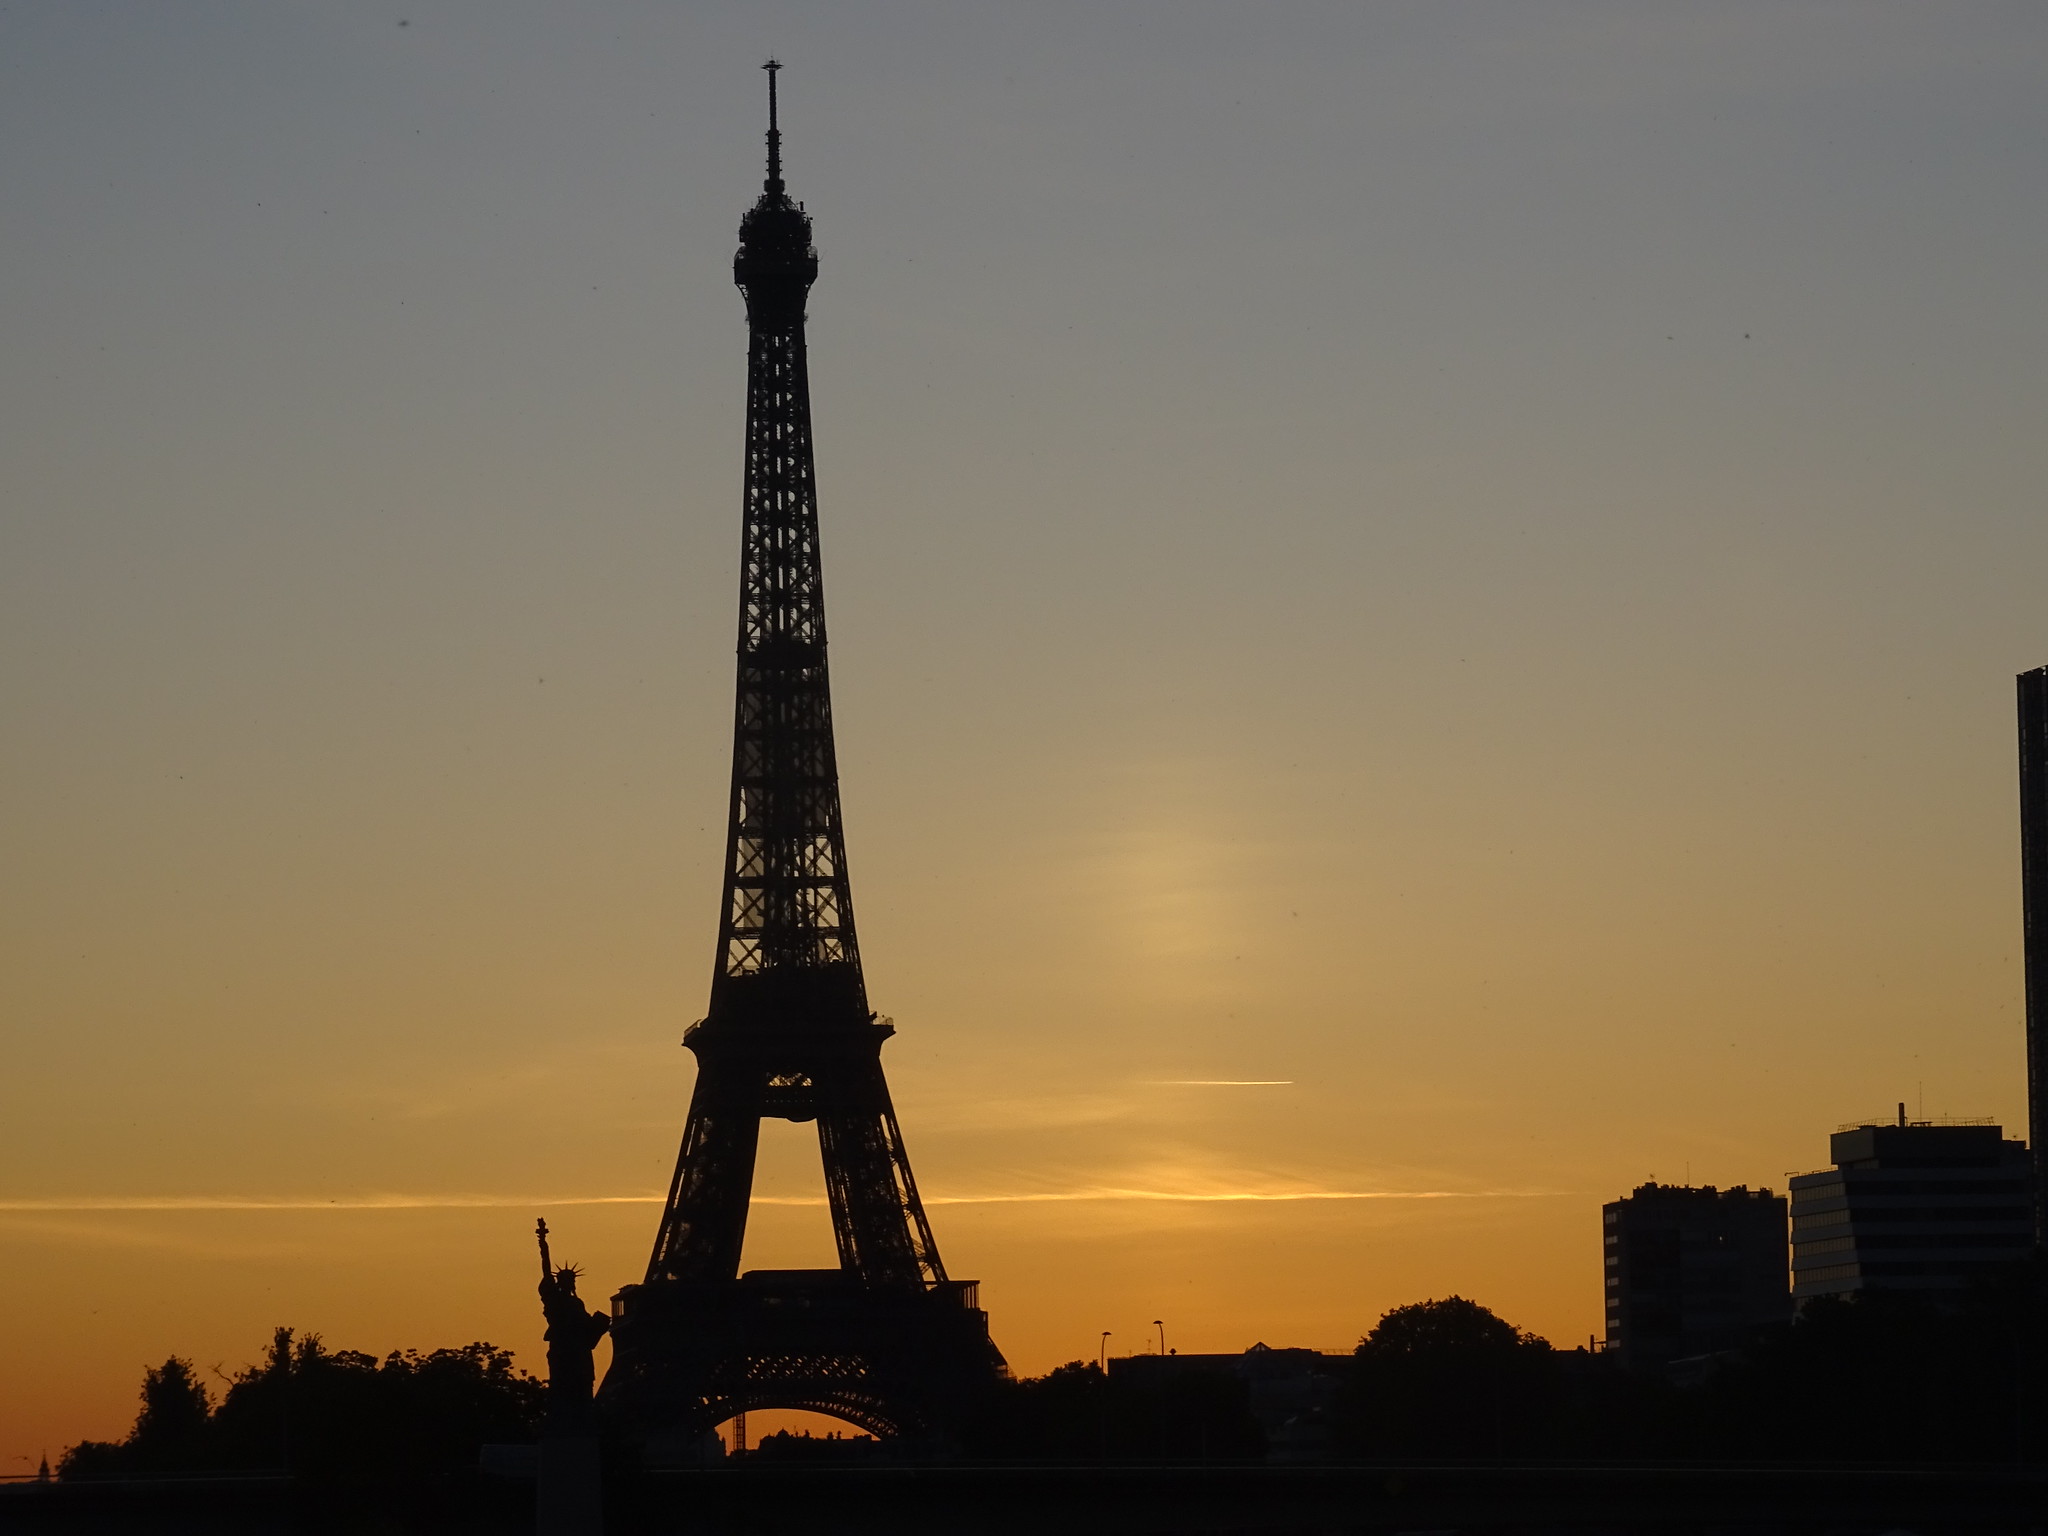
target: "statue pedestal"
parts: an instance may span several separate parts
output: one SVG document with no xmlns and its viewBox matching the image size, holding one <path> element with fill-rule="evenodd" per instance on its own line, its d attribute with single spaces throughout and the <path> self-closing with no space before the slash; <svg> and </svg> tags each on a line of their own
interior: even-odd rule
<svg viewBox="0 0 2048 1536">
<path fill-rule="evenodd" d="M 544 1435 L 538 1446 L 536 1536 L 603 1536 L 602 1481 L 599 1439 L 595 1434 Z"/>
</svg>

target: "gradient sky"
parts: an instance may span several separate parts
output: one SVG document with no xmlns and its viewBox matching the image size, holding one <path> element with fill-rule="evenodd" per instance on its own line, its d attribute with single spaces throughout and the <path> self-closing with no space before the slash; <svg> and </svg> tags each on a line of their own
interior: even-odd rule
<svg viewBox="0 0 2048 1536">
<path fill-rule="evenodd" d="M 678 1035 L 703 1009 L 713 956 L 728 748 L 746 329 L 728 263 L 760 174 L 763 56 L 782 55 L 788 179 L 818 221 L 811 364 L 850 858 L 872 997 L 900 1026 L 884 1059 L 948 1267 L 981 1280 L 998 1341 L 1021 1371 L 1141 1344 L 1161 1316 L 1176 1349 L 1349 1345 L 1387 1306 L 1459 1291 L 1568 1346 L 1600 1327 L 1598 1206 L 1644 1179 L 1769 1183 L 1825 1162 L 1828 1131 L 1898 1102 L 2023 1126 L 2012 673 L 2047 661 L 2048 12 L 2037 4 L 934 4 L 100 3 L 0 4 L 0 1472 L 128 1423 L 142 1364 L 179 1351 L 231 1375 L 281 1322 L 368 1350 L 495 1339 L 539 1367 L 532 1216 L 604 1293 L 642 1269 L 692 1081 Z M 749 1263 L 830 1262 L 810 1129 L 768 1127 Z"/>
</svg>

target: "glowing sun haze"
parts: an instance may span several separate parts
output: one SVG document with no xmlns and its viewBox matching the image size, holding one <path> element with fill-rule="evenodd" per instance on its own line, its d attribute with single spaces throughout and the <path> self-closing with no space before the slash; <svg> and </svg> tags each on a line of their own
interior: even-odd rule
<svg viewBox="0 0 2048 1536">
<path fill-rule="evenodd" d="M 692 1082 L 679 1037 L 707 995 L 726 803 L 746 331 L 729 259 L 760 174 L 761 58 L 781 54 L 788 179 L 818 221 L 810 336 L 840 758 L 869 991 L 900 1028 L 884 1059 L 948 1268 L 973 1278 L 1018 1369 L 1145 1345 L 1350 1344 L 1388 1306 L 1457 1290 L 1566 1345 L 1600 1327 L 1598 1204 L 1646 1178 L 1768 1185 L 1822 1161 L 1833 1125 L 1906 1099 L 2023 1128 L 2011 675 L 2048 660 L 2044 251 L 2048 244 L 2048 11 L 2010 4 L 785 5 L 80 3 L 0 9 L 0 719 L 0 1472 L 127 1424 L 142 1365 L 176 1351 L 231 1375 L 282 1322 L 367 1350 L 494 1339 L 539 1366 L 532 1217 L 604 1293 L 643 1268 Z M 765 1134 L 749 1264 L 830 1261 L 811 1128 Z"/>
</svg>

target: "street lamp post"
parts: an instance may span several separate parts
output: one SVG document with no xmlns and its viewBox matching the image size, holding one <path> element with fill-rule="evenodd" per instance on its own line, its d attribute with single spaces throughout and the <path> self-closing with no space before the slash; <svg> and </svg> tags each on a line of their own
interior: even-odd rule
<svg viewBox="0 0 2048 1536">
<path fill-rule="evenodd" d="M 1159 1329 L 1159 1352 L 1162 1357 L 1166 1354 L 1166 1347 L 1162 1320 L 1154 1319 L 1154 1326 Z"/>
<path fill-rule="evenodd" d="M 1101 1333 L 1098 1352 L 1098 1369 L 1101 1380 L 1098 1390 L 1098 1459 L 1107 1460 L 1107 1435 L 1108 1395 L 1106 1385 L 1106 1350 L 1111 1331 L 1105 1330 Z"/>
</svg>

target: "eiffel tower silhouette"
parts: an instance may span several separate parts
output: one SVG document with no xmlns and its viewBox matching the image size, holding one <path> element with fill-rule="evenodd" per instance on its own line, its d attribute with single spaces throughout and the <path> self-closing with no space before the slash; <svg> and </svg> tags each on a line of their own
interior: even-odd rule
<svg viewBox="0 0 2048 1536">
<path fill-rule="evenodd" d="M 708 1014 L 683 1036 L 699 1067 L 678 1161 L 645 1279 L 614 1297 L 613 1358 L 599 1398 L 604 1410 L 658 1460 L 748 1409 L 799 1408 L 830 1413 L 876 1433 L 938 1446 L 979 1394 L 1006 1372 L 972 1282 L 949 1279 L 920 1199 L 879 1058 L 894 1026 L 869 1008 L 858 948 L 845 851 L 831 714 L 805 337 L 805 301 L 818 271 L 809 218 L 782 181 L 775 61 L 769 61 L 768 171 L 762 196 L 743 219 L 733 275 L 745 296 L 750 330 L 744 526 L 732 784 L 718 952 Z M 761 1119 L 816 1122 L 839 1267 L 739 1273 Z"/>
</svg>

